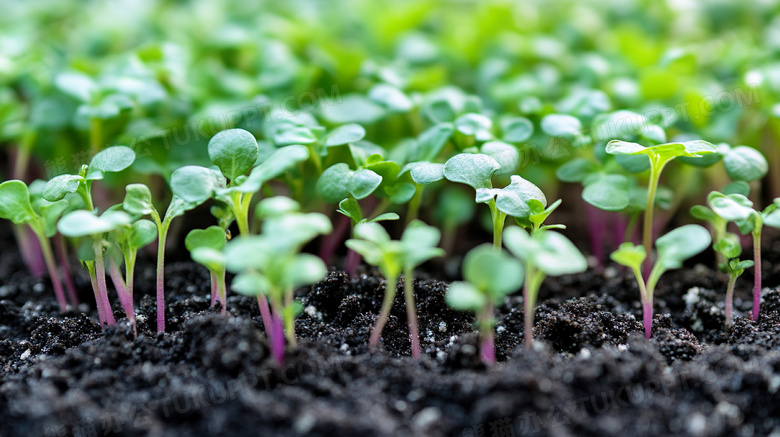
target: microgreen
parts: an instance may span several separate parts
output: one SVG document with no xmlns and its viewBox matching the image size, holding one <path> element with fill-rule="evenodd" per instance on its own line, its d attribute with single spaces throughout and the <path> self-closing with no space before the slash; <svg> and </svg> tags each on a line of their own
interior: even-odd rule
<svg viewBox="0 0 780 437">
<path fill-rule="evenodd" d="M 275 359 L 281 364 L 284 358 L 284 342 L 285 336 L 290 345 L 295 346 L 294 318 L 302 309 L 299 303 L 295 302 L 293 292 L 298 287 L 315 283 L 323 279 L 328 269 L 318 257 L 300 252 L 306 243 L 317 236 L 331 231 L 330 221 L 324 215 L 317 213 L 300 213 L 297 202 L 275 198 L 268 198 L 258 203 L 257 209 L 264 219 L 261 234 L 248 236 L 242 235 L 229 241 L 224 251 L 225 269 L 237 274 L 230 287 L 240 294 L 258 298 L 260 308 L 266 296 L 271 303 L 273 314 L 268 320 L 270 327 L 267 331 Z"/>
<path fill-rule="evenodd" d="M 516 259 L 507 254 L 503 249 L 488 244 L 484 244 L 473 249 L 466 254 L 463 263 L 463 277 L 465 281 L 454 282 L 449 286 L 445 298 L 449 307 L 461 311 L 475 311 L 481 339 L 480 343 L 481 359 L 488 364 L 495 364 L 495 352 L 493 336 L 494 320 L 494 308 L 502 304 L 505 297 L 519 289 L 523 283 L 524 275 L 523 265 Z"/>
<path fill-rule="evenodd" d="M 225 230 L 219 226 L 212 226 L 205 229 L 195 229 L 189 232 L 185 239 L 185 246 L 189 251 L 194 261 L 204 266 L 209 270 L 211 283 L 211 306 L 213 307 L 218 298 L 221 305 L 221 310 L 224 315 L 226 311 L 225 261 L 222 251 L 227 242 Z"/>
<path fill-rule="evenodd" d="M 504 244 L 510 252 L 523 262 L 525 271 L 524 300 L 524 311 L 525 321 L 524 334 L 526 347 L 530 347 L 532 343 L 534 308 L 540 287 L 545 277 L 583 272 L 587 267 L 587 262 L 584 257 L 571 241 L 561 234 L 551 230 L 538 229 L 530 234 L 517 227 L 510 227 L 504 231 Z"/>
<path fill-rule="evenodd" d="M 681 268 L 684 261 L 706 249 L 712 240 L 708 231 L 700 225 L 686 225 L 673 230 L 656 240 L 657 257 L 646 284 L 641 271 L 641 267 L 647 256 L 647 252 L 643 246 L 637 246 L 629 242 L 622 243 L 619 248 L 611 254 L 611 259 L 619 264 L 626 266 L 632 269 L 640 291 L 643 309 L 643 319 L 646 338 L 650 338 L 652 330 L 653 310 L 653 293 L 660 278 L 667 270 Z"/>
<path fill-rule="evenodd" d="M 725 321 L 726 327 L 731 327 L 733 320 L 733 294 L 736 281 L 738 277 L 742 275 L 745 269 L 754 265 L 753 261 L 743 261 L 739 260 L 742 250 L 738 235 L 727 233 L 713 244 L 714 249 L 724 257 L 725 261 L 719 264 L 720 270 L 729 275 L 725 300 Z"/>
<path fill-rule="evenodd" d="M 369 344 L 373 347 L 377 345 L 393 304 L 399 274 L 404 273 L 404 291 L 413 357 L 420 358 L 419 336 L 417 323 L 413 273 L 416 267 L 432 258 L 443 255 L 443 250 L 437 248 L 441 235 L 438 229 L 427 225 L 420 221 L 413 221 L 407 227 L 400 240 L 392 240 L 386 230 L 376 222 L 360 222 L 355 228 L 355 238 L 348 240 L 346 244 L 351 249 L 363 256 L 368 263 L 378 267 L 386 278 L 385 293 L 379 317 L 371 333 Z"/>
<path fill-rule="evenodd" d="M 119 298 L 128 319 L 135 327 L 135 318 L 133 306 L 134 276 L 135 266 L 138 250 L 153 242 L 157 237 L 157 227 L 153 222 L 143 219 L 139 219 L 129 225 L 120 226 L 113 232 L 113 236 L 120 250 L 125 267 L 125 278 L 123 282 L 117 266 L 117 262 L 112 258 L 110 261 L 109 269 L 113 282 L 120 287 L 124 286 L 124 293 L 118 289 Z"/>
<path fill-rule="evenodd" d="M 718 148 L 709 143 L 701 140 L 684 142 L 665 143 L 647 147 L 635 143 L 618 140 L 612 140 L 607 145 L 606 152 L 618 156 L 647 156 L 650 166 L 650 174 L 648 184 L 648 189 L 643 226 L 643 232 L 642 243 L 649 260 L 649 256 L 653 241 L 653 215 L 656 193 L 662 172 L 665 166 L 674 159 L 678 157 L 698 158 L 708 154 L 716 153 Z"/>
</svg>

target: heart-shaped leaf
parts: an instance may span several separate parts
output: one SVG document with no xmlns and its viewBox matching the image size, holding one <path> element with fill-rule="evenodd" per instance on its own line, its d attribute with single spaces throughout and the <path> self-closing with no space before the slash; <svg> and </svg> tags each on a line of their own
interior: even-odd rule
<svg viewBox="0 0 780 437">
<path fill-rule="evenodd" d="M 259 150 L 257 142 L 254 136 L 246 130 L 240 129 L 228 129 L 218 133 L 209 141 L 208 148 L 208 153 L 211 160 L 219 169 L 226 178 L 232 181 L 239 176 L 246 174 L 254 165 L 257 159 Z"/>
</svg>

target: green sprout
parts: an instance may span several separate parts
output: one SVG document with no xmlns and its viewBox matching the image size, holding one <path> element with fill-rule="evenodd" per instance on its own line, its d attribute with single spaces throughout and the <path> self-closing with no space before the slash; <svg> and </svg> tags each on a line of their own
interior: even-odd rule
<svg viewBox="0 0 780 437">
<path fill-rule="evenodd" d="M 115 245 L 110 245 L 109 250 L 115 247 L 118 248 L 125 266 L 124 282 L 118 268 L 118 263 L 113 254 L 109 259 L 109 272 L 117 290 L 122 305 L 128 319 L 135 329 L 135 314 L 133 306 L 134 276 L 135 266 L 138 250 L 153 242 L 157 237 L 157 228 L 153 222 L 143 219 L 139 219 L 131 224 L 119 226 L 109 235 L 114 241 Z"/>
<path fill-rule="evenodd" d="M 733 320 L 733 294 L 735 285 L 737 278 L 743 274 L 745 269 L 753 266 L 755 262 L 748 260 L 742 261 L 738 258 L 741 254 L 742 250 L 738 235 L 728 233 L 713 244 L 714 249 L 724 257 L 725 262 L 718 264 L 721 271 L 729 275 L 725 300 L 725 320 L 726 327 L 731 327 Z"/>
<path fill-rule="evenodd" d="M 710 234 L 704 227 L 697 225 L 685 225 L 671 231 L 656 240 L 657 258 L 646 283 L 641 272 L 642 264 L 646 260 L 647 252 L 643 246 L 636 246 L 628 241 L 624 243 L 610 256 L 613 261 L 632 269 L 640 291 L 643 310 L 643 321 L 646 338 L 650 338 L 652 331 L 653 309 L 653 293 L 660 277 L 668 270 L 680 268 L 685 260 L 696 255 L 708 247 L 712 241 Z"/>
<path fill-rule="evenodd" d="M 212 226 L 205 229 L 195 229 L 189 232 L 185 239 L 185 246 L 190 252 L 192 259 L 208 269 L 210 274 L 211 290 L 211 306 L 213 307 L 218 299 L 221 305 L 221 313 L 226 314 L 225 258 L 222 252 L 227 242 L 227 237 L 224 229 L 219 226 Z"/>
<path fill-rule="evenodd" d="M 661 174 L 665 166 L 674 159 L 678 157 L 699 158 L 708 154 L 716 153 L 719 149 L 708 142 L 699 140 L 695 141 L 666 143 L 647 147 L 635 143 L 618 140 L 612 140 L 607 144 L 606 152 L 619 157 L 638 157 L 642 155 L 647 156 L 650 164 L 650 173 L 648 185 L 647 199 L 643 224 L 642 242 L 645 252 L 648 256 L 645 266 L 649 266 L 650 256 L 653 240 L 653 216 L 656 194 Z"/>
<path fill-rule="evenodd" d="M 355 228 L 355 238 L 347 241 L 347 246 L 364 257 L 367 263 L 379 267 L 386 280 L 385 293 L 379 317 L 371 333 L 369 344 L 373 347 L 377 346 L 390 313 L 395 296 L 398 277 L 403 271 L 404 277 L 404 292 L 411 343 L 412 357 L 420 358 L 420 350 L 413 279 L 414 268 L 434 257 L 443 256 L 443 250 L 437 247 L 441 236 L 440 231 L 416 219 L 408 225 L 400 240 L 392 240 L 385 229 L 376 222 L 361 222 Z"/>
<path fill-rule="evenodd" d="M 523 262 L 525 271 L 524 300 L 524 336 L 526 347 L 531 347 L 533 338 L 534 314 L 534 309 L 540 286 L 546 276 L 557 276 L 582 272 L 587 269 L 587 261 L 573 243 L 560 233 L 548 230 L 538 230 L 530 234 L 517 227 L 510 227 L 504 231 L 504 243 L 511 253 Z"/>
<path fill-rule="evenodd" d="M 508 254 L 502 248 L 496 249 L 493 245 L 483 244 L 473 249 L 466 254 L 463 264 L 463 277 L 465 281 L 456 281 L 450 285 L 445 296 L 447 304 L 452 308 L 459 311 L 472 311 L 476 313 L 477 324 L 480 335 L 480 357 L 487 364 L 495 364 L 495 351 L 493 329 L 495 322 L 494 308 L 502 304 L 506 296 L 516 291 L 521 287 L 524 277 L 523 265 L 519 261 Z"/>
<path fill-rule="evenodd" d="M 330 233 L 331 225 L 327 217 L 319 213 L 299 213 L 299 203 L 283 197 L 267 198 L 257 204 L 257 214 L 264 218 L 261 235 L 240 236 L 231 240 L 223 251 L 226 269 L 237 274 L 230 287 L 240 294 L 257 298 L 258 304 L 262 308 L 261 299 L 268 297 L 274 314 L 267 320 L 271 328 L 267 331 L 273 355 L 279 364 L 283 364 L 285 336 L 292 347 L 296 345 L 294 318 L 302 309 L 300 304 L 294 300 L 294 290 L 299 287 L 313 284 L 323 279 L 327 271 L 326 266 L 318 257 L 300 252 L 303 246 L 318 235 Z"/>
</svg>

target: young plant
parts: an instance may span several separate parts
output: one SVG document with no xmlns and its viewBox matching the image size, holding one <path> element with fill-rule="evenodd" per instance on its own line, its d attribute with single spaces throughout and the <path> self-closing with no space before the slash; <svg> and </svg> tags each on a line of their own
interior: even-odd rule
<svg viewBox="0 0 780 437">
<path fill-rule="evenodd" d="M 77 210 L 69 213 L 62 217 L 57 224 L 57 230 L 64 236 L 81 239 L 82 243 L 79 252 L 79 257 L 86 266 L 90 276 L 95 296 L 100 323 L 102 328 L 106 325 L 115 325 L 115 321 L 109 300 L 105 278 L 106 266 L 104 253 L 108 243 L 105 236 L 123 226 L 129 225 L 133 219 L 124 211 L 109 210 L 98 217 L 93 211 Z"/>
<path fill-rule="evenodd" d="M 18 225 L 27 224 L 36 236 L 40 244 L 45 262 L 61 313 L 67 311 L 67 302 L 57 269 L 49 238 L 53 237 L 56 232 L 56 223 L 62 213 L 68 206 L 68 202 L 62 199 L 52 202 L 42 200 L 36 209 L 31 202 L 30 193 L 26 184 L 18 180 L 10 180 L 0 184 L 0 218 L 7 219 Z M 78 303 L 74 300 L 73 305 Z"/>
<path fill-rule="evenodd" d="M 128 319 L 132 324 L 135 332 L 136 327 L 133 300 L 135 264 L 138 250 L 153 242 L 157 236 L 157 229 L 155 224 L 148 220 L 140 219 L 131 224 L 119 226 L 109 235 L 111 243 L 107 255 L 109 272 L 118 294 L 122 306 Z M 125 274 L 123 279 L 119 269 L 122 262 L 125 266 Z"/>
<path fill-rule="evenodd" d="M 534 314 L 534 309 L 540 286 L 546 276 L 557 276 L 582 272 L 587 269 L 587 261 L 571 241 L 561 234 L 550 230 L 538 229 L 529 233 L 517 227 L 510 227 L 504 231 L 504 243 L 511 253 L 523 262 L 525 271 L 524 300 L 524 338 L 526 347 L 531 347 L 533 338 Z"/>
<path fill-rule="evenodd" d="M 653 240 L 653 216 L 656 193 L 662 172 L 665 166 L 674 159 L 678 157 L 699 158 L 708 154 L 716 153 L 719 149 L 708 142 L 699 140 L 695 141 L 666 143 L 647 147 L 635 143 L 618 140 L 612 140 L 607 144 L 606 152 L 621 158 L 647 156 L 650 166 L 650 173 L 648 185 L 647 199 L 643 224 L 642 242 L 647 258 L 645 266 L 649 266 L 650 256 Z"/>
<path fill-rule="evenodd" d="M 727 328 L 731 326 L 733 321 L 733 292 L 737 278 L 743 274 L 745 269 L 754 265 L 754 262 L 749 260 L 743 261 L 739 260 L 742 250 L 738 235 L 728 233 L 715 242 L 713 246 L 716 251 L 722 255 L 725 261 L 718 264 L 721 271 L 728 274 L 729 276 L 725 300 L 725 315 L 726 319 L 725 324 Z"/>
<path fill-rule="evenodd" d="M 165 332 L 164 282 L 164 262 L 166 241 L 168 232 L 173 219 L 196 207 L 203 202 L 190 202 L 174 195 L 163 217 L 162 218 L 153 204 L 149 188 L 142 184 L 131 184 L 126 187 L 126 194 L 123 204 L 123 209 L 132 214 L 140 216 L 150 215 L 157 230 L 157 240 L 158 244 L 157 261 L 156 299 L 157 309 L 157 324 L 158 332 Z"/>
<path fill-rule="evenodd" d="M 715 192 L 708 195 L 708 202 L 712 212 L 724 220 L 736 222 L 742 234 L 751 234 L 753 242 L 754 268 L 753 310 L 752 315 L 753 320 L 757 320 L 759 315 L 762 284 L 761 259 L 761 240 L 763 227 L 767 225 L 773 227 L 780 228 L 780 198 L 776 198 L 773 203 L 762 211 L 754 210 L 752 201 L 740 194 L 725 195 Z"/>
<path fill-rule="evenodd" d="M 216 301 L 219 300 L 222 314 L 226 314 L 225 258 L 222 252 L 227 242 L 225 230 L 219 226 L 212 226 L 205 229 L 195 229 L 189 232 L 185 239 L 185 246 L 190 252 L 192 259 L 205 267 L 209 270 L 211 281 L 211 306 L 213 307 Z"/>
<path fill-rule="evenodd" d="M 449 287 L 445 296 L 448 306 L 459 311 L 472 311 L 476 313 L 477 324 L 480 335 L 480 354 L 482 361 L 488 364 L 495 364 L 495 351 L 493 335 L 494 319 L 494 308 L 502 304 L 506 296 L 516 291 L 521 287 L 524 277 L 523 265 L 519 261 L 508 254 L 502 249 L 489 244 L 483 244 L 473 249 L 466 254 L 463 264 L 463 277 L 465 281 L 453 282 Z"/>
<path fill-rule="evenodd" d="M 272 354 L 279 364 L 283 364 L 285 335 L 290 346 L 295 346 L 294 318 L 302 309 L 299 303 L 294 301 L 294 290 L 301 286 L 313 284 L 323 279 L 327 271 L 325 264 L 316 256 L 300 253 L 303 246 L 318 235 L 330 232 L 332 227 L 326 216 L 318 213 L 300 213 L 298 203 L 283 197 L 267 198 L 258 203 L 257 212 L 264 220 L 261 234 L 234 238 L 227 245 L 223 254 L 227 270 L 237 274 L 230 287 L 240 294 L 258 298 L 258 305 L 262 308 L 261 298 L 270 300 L 273 315 L 267 319 L 271 329 L 266 331 L 271 345 Z"/>
<path fill-rule="evenodd" d="M 646 284 L 641 269 L 647 255 L 644 246 L 636 246 L 630 242 L 623 243 L 610 257 L 613 261 L 632 269 L 640 291 L 643 310 L 643 320 L 646 338 L 650 338 L 652 331 L 653 309 L 653 293 L 659 279 L 667 270 L 680 268 L 685 260 L 699 253 L 709 246 L 711 242 L 711 235 L 704 227 L 697 225 L 686 225 L 673 230 L 656 240 L 657 257 Z"/>
<path fill-rule="evenodd" d="M 355 238 L 347 241 L 347 246 L 364 257 L 368 263 L 378 267 L 386 278 L 385 293 L 379 316 L 371 334 L 369 343 L 372 347 L 377 345 L 390 313 L 395 295 L 398 277 L 403 271 L 404 277 L 404 292 L 413 358 L 419 358 L 420 350 L 414 293 L 414 280 L 413 275 L 415 267 L 435 257 L 442 256 L 444 252 L 437 246 L 441 237 L 439 230 L 416 220 L 408 225 L 399 241 L 391 240 L 386 230 L 376 222 L 361 222 L 355 228 Z"/>
</svg>

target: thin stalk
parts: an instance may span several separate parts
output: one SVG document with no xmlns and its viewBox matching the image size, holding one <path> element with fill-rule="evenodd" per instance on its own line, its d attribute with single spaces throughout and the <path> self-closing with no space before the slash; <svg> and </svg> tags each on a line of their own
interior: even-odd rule
<svg viewBox="0 0 780 437">
<path fill-rule="evenodd" d="M 127 287 L 123 279 L 120 271 L 116 263 L 113 259 L 110 259 L 109 264 L 109 274 L 111 278 L 127 319 L 131 322 L 134 334 L 137 336 L 137 332 L 135 316 L 132 298 L 129 294 Z"/>
<path fill-rule="evenodd" d="M 733 295 L 736 279 L 737 281 L 737 276 L 733 274 L 730 274 L 727 289 L 725 301 L 725 315 L 726 319 L 725 323 L 727 328 L 733 324 Z"/>
<path fill-rule="evenodd" d="M 35 277 L 41 277 L 46 270 L 46 266 L 38 240 L 30 228 L 24 225 L 14 225 L 14 232 L 22 258 L 31 275 Z"/>
<path fill-rule="evenodd" d="M 273 317 L 271 321 L 272 328 L 271 335 L 269 335 L 271 346 L 271 353 L 278 365 L 283 365 L 285 352 L 284 333 L 282 318 L 278 312 L 274 311 Z"/>
<path fill-rule="evenodd" d="M 493 199 L 488 204 L 490 208 L 493 225 L 493 243 L 494 247 L 500 249 L 502 245 L 502 232 L 506 216 L 506 214 L 499 210 L 497 208 Z"/>
<path fill-rule="evenodd" d="M 95 270 L 94 261 L 90 261 L 85 263 L 89 273 L 91 285 L 93 290 L 96 306 L 98 314 L 99 322 L 101 329 L 105 329 L 106 320 L 104 315 L 101 295 L 98 286 Z"/>
<path fill-rule="evenodd" d="M 60 312 L 67 312 L 67 303 L 65 298 L 65 294 L 60 281 L 50 243 L 43 232 L 34 230 L 40 244 L 43 256 L 58 303 Z"/>
<path fill-rule="evenodd" d="M 79 301 L 74 283 L 72 277 L 72 272 L 71 270 L 62 234 L 58 234 L 54 239 L 55 245 L 55 252 L 56 250 L 58 260 L 61 266 L 68 297 L 74 307 L 78 307 Z"/>
<path fill-rule="evenodd" d="M 233 196 L 233 205 L 234 213 L 239 230 L 240 235 L 245 236 L 249 236 L 248 213 L 251 196 L 236 192 Z M 272 321 L 272 317 L 266 297 L 262 295 L 258 297 L 258 303 L 261 314 L 262 321 L 267 333 L 271 333 L 274 328 Z"/>
<path fill-rule="evenodd" d="M 477 314 L 478 318 L 477 322 L 479 326 L 480 338 L 480 357 L 483 362 L 489 365 L 492 365 L 496 363 L 494 339 L 493 326 L 493 311 L 494 311 L 492 302 L 488 302 L 480 313 Z"/>
<path fill-rule="evenodd" d="M 423 188 L 424 187 L 417 185 L 415 194 L 410 201 L 407 211 L 407 215 L 405 223 L 407 225 L 412 221 L 418 218 L 422 199 L 423 192 Z"/>
<path fill-rule="evenodd" d="M 533 343 L 534 312 L 535 304 L 541 284 L 545 277 L 544 272 L 527 263 L 526 266 L 526 274 L 524 290 L 524 341 L 526 348 L 532 347 Z"/>
<path fill-rule="evenodd" d="M 752 232 L 753 238 L 754 271 L 753 305 L 752 318 L 754 321 L 758 320 L 760 308 L 762 283 L 761 252 L 761 230 L 757 228 L 757 232 Z"/>
<path fill-rule="evenodd" d="M 158 231 L 158 246 L 156 272 L 157 275 L 156 288 L 157 326 L 158 332 L 165 332 L 165 315 L 164 292 L 164 267 L 165 247 L 170 220 L 166 217 L 162 223 L 158 214 L 153 211 L 152 216 L 157 225 Z"/>
<path fill-rule="evenodd" d="M 134 270 L 136 258 L 136 251 L 134 250 L 129 254 L 125 256 L 125 273 L 127 293 L 132 302 L 134 290 Z"/>
<path fill-rule="evenodd" d="M 636 225 L 638 221 L 639 215 L 638 211 L 633 213 L 632 212 L 626 227 L 625 232 L 623 239 L 623 242 L 633 242 L 634 235 L 636 230 Z"/>
<path fill-rule="evenodd" d="M 25 131 L 18 146 L 12 173 L 12 178 L 27 181 L 26 175 L 33 146 L 37 136 L 37 131 L 32 129 Z"/>
<path fill-rule="evenodd" d="M 650 178 L 648 182 L 648 197 L 644 216 L 643 227 L 643 245 L 645 249 L 646 256 L 644 264 L 645 273 L 650 269 L 650 264 L 652 256 L 653 230 L 653 215 L 655 202 L 655 198 L 661 172 L 663 166 L 659 166 L 656 162 L 651 162 L 651 171 Z"/>
<path fill-rule="evenodd" d="M 653 307 L 653 293 L 656 285 L 664 270 L 660 266 L 660 264 L 656 264 L 653 268 L 650 274 L 646 284 L 639 270 L 635 268 L 634 273 L 637 278 L 638 283 L 642 297 L 643 313 L 643 321 L 645 329 L 645 336 L 649 339 L 652 333 Z"/>
<path fill-rule="evenodd" d="M 101 150 L 102 136 L 102 121 L 98 118 L 90 118 L 90 148 L 93 155 Z"/>
<path fill-rule="evenodd" d="M 297 343 L 295 333 L 294 316 L 292 312 L 293 299 L 294 299 L 293 289 L 291 288 L 284 291 L 284 318 L 283 318 L 285 329 L 285 336 L 291 347 L 296 347 Z"/>
<path fill-rule="evenodd" d="M 417 322 L 416 305 L 414 293 L 414 285 L 413 268 L 407 267 L 404 273 L 404 291 L 407 314 L 407 320 L 411 344 L 411 353 L 413 358 L 419 359 L 421 354 L 420 347 L 419 334 Z"/>
<path fill-rule="evenodd" d="M 314 147 L 316 143 L 312 143 L 307 146 L 309 153 L 310 159 L 314 166 L 318 176 L 322 174 L 322 162 L 321 158 L 317 152 Z"/>
<path fill-rule="evenodd" d="M 101 303 L 103 306 L 103 310 L 106 321 L 107 324 L 112 326 L 116 324 L 116 321 L 113 315 L 108 296 L 105 274 L 105 267 L 103 249 L 103 243 L 102 239 L 96 239 L 92 246 L 95 253 L 95 271 L 98 289 L 101 295 Z"/>
<path fill-rule="evenodd" d="M 226 299 L 225 272 L 223 268 L 216 276 L 217 292 L 217 297 L 221 304 L 221 312 L 224 316 L 226 313 L 226 306 L 227 308 Z"/>
<path fill-rule="evenodd" d="M 389 316 L 395 296 L 396 290 L 397 275 L 390 275 L 386 277 L 385 293 L 379 317 L 371 333 L 369 344 L 373 347 L 377 346 L 383 329 Z"/>
<path fill-rule="evenodd" d="M 217 280 L 215 272 L 211 271 L 210 272 L 211 296 L 211 305 L 212 309 L 216 302 L 217 298 L 218 291 L 217 288 Z"/>
</svg>

